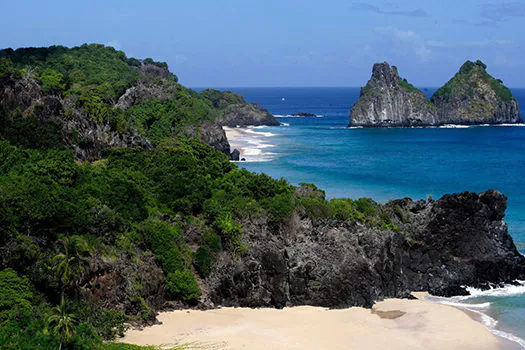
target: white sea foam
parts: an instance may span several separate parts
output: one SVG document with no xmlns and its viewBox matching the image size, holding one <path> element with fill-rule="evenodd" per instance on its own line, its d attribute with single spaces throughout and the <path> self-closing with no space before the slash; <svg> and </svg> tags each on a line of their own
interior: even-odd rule
<svg viewBox="0 0 525 350">
<path fill-rule="evenodd" d="M 519 344 L 521 347 L 525 349 L 525 340 L 510 333 L 495 329 L 488 329 L 495 335 L 513 342 Z"/>
<path fill-rule="evenodd" d="M 514 295 L 525 294 L 525 281 L 516 281 L 522 284 L 518 286 L 510 285 L 506 285 L 501 288 L 492 288 L 487 290 L 483 290 L 469 287 L 466 288 L 471 295 L 462 297 L 460 298 L 467 299 L 476 297 L 489 296 L 510 296 Z"/>
<path fill-rule="evenodd" d="M 252 134 L 263 137 L 272 137 L 277 135 L 270 132 L 260 132 L 249 129 L 245 130 L 246 133 Z"/>
<path fill-rule="evenodd" d="M 240 158 L 245 160 L 240 162 L 266 162 L 274 160 L 277 155 L 269 150 L 278 146 L 273 143 L 268 143 L 269 139 L 278 135 L 270 132 L 259 130 L 269 127 L 265 126 L 251 126 L 244 128 L 239 128 L 238 133 L 230 142 L 231 148 L 240 150 Z"/>
<path fill-rule="evenodd" d="M 304 116 L 288 114 L 277 114 L 273 116 L 276 118 L 313 118 L 310 116 Z M 315 117 L 318 118 L 324 118 L 324 115 L 320 114 L 316 114 Z"/>
<path fill-rule="evenodd" d="M 439 127 L 442 128 L 468 128 L 472 126 L 468 125 L 462 125 L 450 124 L 446 124 Z"/>
<path fill-rule="evenodd" d="M 517 281 L 523 285 L 516 286 L 512 285 L 506 285 L 501 288 L 491 288 L 487 290 L 483 290 L 469 287 L 465 287 L 471 295 L 465 296 L 457 296 L 448 298 L 432 296 L 425 297 L 425 300 L 433 302 L 452 306 L 472 312 L 478 315 L 481 322 L 489 331 L 495 335 L 516 343 L 525 349 L 525 340 L 513 334 L 497 329 L 498 325 L 498 321 L 485 313 L 491 306 L 491 302 L 479 303 L 471 303 L 465 302 L 469 299 L 481 297 L 499 297 L 525 294 L 525 281 Z"/>
<path fill-rule="evenodd" d="M 280 123 L 280 126 L 284 126 L 287 127 L 291 125 L 288 123 Z"/>
</svg>

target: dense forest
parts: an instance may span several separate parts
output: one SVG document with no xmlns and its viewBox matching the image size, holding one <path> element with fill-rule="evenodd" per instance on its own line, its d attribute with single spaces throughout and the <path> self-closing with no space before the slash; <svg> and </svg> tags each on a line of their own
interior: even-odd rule
<svg viewBox="0 0 525 350">
<path fill-rule="evenodd" d="M 224 153 L 216 150 L 186 130 L 191 126 L 198 135 L 201 123 L 214 121 L 218 114 L 217 108 L 225 103 L 209 91 L 204 96 L 180 85 L 165 63 L 127 58 L 123 52 L 100 45 L 84 45 L 74 48 L 59 47 L 0 50 L 0 348 L 116 348 L 126 346 L 102 342 L 122 335 L 126 324 L 151 324 L 158 310 L 165 308 L 198 306 L 201 295 L 200 279 L 205 278 L 214 267 L 215 257 L 221 252 L 240 257 L 246 249 L 240 217 L 263 213 L 277 233 L 282 222 L 299 206 L 313 217 L 359 220 L 369 225 L 397 229 L 388 216 L 382 214 L 377 204 L 370 200 L 325 200 L 323 193 L 310 184 L 298 189 L 284 181 L 239 169 Z M 143 92 L 125 106 L 121 98 L 139 90 Z"/>
</svg>

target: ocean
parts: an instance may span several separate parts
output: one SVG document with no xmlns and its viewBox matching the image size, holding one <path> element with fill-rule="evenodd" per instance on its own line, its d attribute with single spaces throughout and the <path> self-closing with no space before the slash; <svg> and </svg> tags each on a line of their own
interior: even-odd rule
<svg viewBox="0 0 525 350">
<path fill-rule="evenodd" d="M 284 178 L 293 184 L 312 183 L 325 190 L 328 198 L 341 197 L 359 198 L 368 197 L 380 202 L 395 198 L 410 197 L 414 199 L 437 198 L 446 193 L 469 191 L 479 192 L 495 188 L 509 197 L 506 221 L 520 252 L 525 253 L 525 144 L 525 126 L 478 126 L 468 127 L 450 126 L 437 128 L 383 129 L 348 128 L 349 109 L 359 97 L 359 88 L 230 88 L 230 90 L 244 95 L 247 101 L 261 105 L 279 118 L 282 127 L 254 127 L 245 141 L 245 162 L 238 162 L 240 166 L 255 172 L 264 172 L 276 178 Z M 478 313 L 484 324 L 495 333 L 519 342 L 525 348 L 525 304 L 525 287 L 510 287 L 488 291 L 472 290 L 472 296 L 467 298 L 433 299 L 437 302 L 450 303 Z M 525 89 L 511 89 L 522 107 L 522 115 L 525 115 Z M 318 117 L 289 117 L 298 112 L 314 113 Z M 426 87 L 425 92 L 430 96 L 436 89 Z"/>
</svg>

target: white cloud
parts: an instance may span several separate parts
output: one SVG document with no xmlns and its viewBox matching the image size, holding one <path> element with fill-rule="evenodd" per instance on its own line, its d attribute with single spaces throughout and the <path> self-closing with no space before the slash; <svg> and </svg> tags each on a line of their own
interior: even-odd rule
<svg viewBox="0 0 525 350">
<path fill-rule="evenodd" d="M 431 61 L 434 57 L 434 53 L 426 41 L 416 32 L 409 30 L 403 30 L 390 26 L 384 27 L 376 27 L 375 32 L 391 41 L 391 52 L 396 55 L 401 56 L 405 56 L 412 55 L 416 57 L 419 62 L 424 63 Z"/>
</svg>

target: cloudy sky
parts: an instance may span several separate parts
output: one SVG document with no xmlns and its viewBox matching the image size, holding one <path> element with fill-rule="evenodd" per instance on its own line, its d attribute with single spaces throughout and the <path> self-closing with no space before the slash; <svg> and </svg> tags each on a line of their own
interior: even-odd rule
<svg viewBox="0 0 525 350">
<path fill-rule="evenodd" d="M 525 87 L 525 0 L 506 1 L 500 0 L 383 1 L 317 0 L 165 0 L 134 1 L 94 0 L 81 2 L 56 0 L 19 0 L 6 2 L 2 6 L 4 15 L 0 24 L 0 47 L 46 46 L 56 44 L 71 46 L 95 42 L 114 46 L 132 56 L 140 58 L 150 57 L 167 62 L 183 83 L 189 86 L 361 86 L 367 82 L 373 62 L 385 61 L 398 66 L 401 75 L 418 86 L 439 86 L 448 80 L 466 59 L 485 61 L 490 73 L 500 78 L 510 87 Z"/>
</svg>

